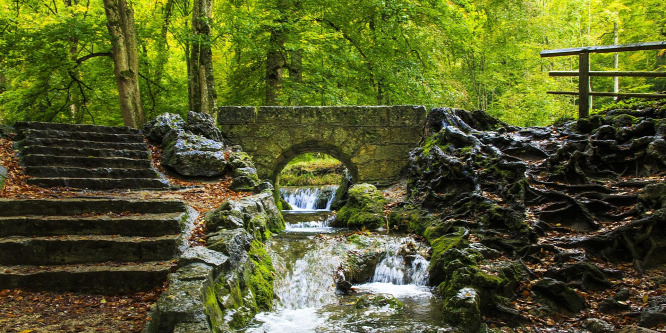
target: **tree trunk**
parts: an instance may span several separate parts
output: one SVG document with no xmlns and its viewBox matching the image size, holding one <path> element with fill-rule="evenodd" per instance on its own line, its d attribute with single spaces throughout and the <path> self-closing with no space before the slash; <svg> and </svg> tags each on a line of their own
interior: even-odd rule
<svg viewBox="0 0 666 333">
<path fill-rule="evenodd" d="M 195 40 L 191 46 L 188 73 L 190 77 L 188 81 L 189 87 L 189 97 L 191 110 L 197 112 L 214 113 L 216 105 L 216 94 L 212 66 L 212 54 L 210 38 L 210 27 L 209 22 L 212 17 L 212 0 L 195 0 L 193 5 L 192 20 L 192 26 Z"/>
<path fill-rule="evenodd" d="M 283 72 L 285 65 L 285 60 L 282 52 L 286 38 L 284 32 L 279 28 L 274 28 L 271 32 L 269 49 L 266 58 L 266 76 L 265 80 L 266 84 L 266 90 L 265 105 L 277 105 L 277 98 L 278 92 L 281 86 Z"/>
<path fill-rule="evenodd" d="M 107 27 L 111 36 L 112 48 L 112 55 L 114 63 L 114 71 L 119 93 L 121 110 L 125 126 L 137 128 L 145 123 L 145 117 L 142 111 L 138 78 L 138 53 L 134 23 L 133 11 L 130 5 L 124 0 L 103 0 L 107 19 Z"/>
</svg>

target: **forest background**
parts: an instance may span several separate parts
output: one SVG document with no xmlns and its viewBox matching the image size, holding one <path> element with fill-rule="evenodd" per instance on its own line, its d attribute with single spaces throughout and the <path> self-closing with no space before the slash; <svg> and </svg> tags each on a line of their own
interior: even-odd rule
<svg viewBox="0 0 666 333">
<path fill-rule="evenodd" d="M 189 110 L 209 112 L 217 105 L 383 105 L 412 104 L 480 109 L 516 125 L 544 125 L 564 117 L 576 117 L 573 97 L 546 95 L 547 90 L 574 90 L 576 78 L 548 78 L 548 70 L 577 70 L 577 57 L 540 59 L 541 50 L 585 46 L 666 40 L 666 3 L 662 0 L 393 0 L 137 0 L 126 3 L 122 0 L 0 0 L 0 123 L 8 124 L 22 120 L 122 125 L 124 120 L 119 108 L 118 75 L 135 74 L 141 96 L 139 110 L 147 120 L 163 112 L 184 114 Z M 114 57 L 118 39 L 109 26 L 109 8 L 125 3 L 134 22 L 128 22 L 136 38 L 138 69 L 114 74 Z M 666 55 L 663 50 L 621 53 L 619 57 L 619 70 L 664 70 Z M 622 92 L 650 92 L 666 90 L 664 79 L 644 78 L 620 78 Z M 592 54 L 592 70 L 614 69 L 614 54 Z M 612 78 L 596 78 L 591 82 L 593 91 L 613 91 Z M 595 107 L 602 107 L 612 99 L 595 99 Z"/>
</svg>

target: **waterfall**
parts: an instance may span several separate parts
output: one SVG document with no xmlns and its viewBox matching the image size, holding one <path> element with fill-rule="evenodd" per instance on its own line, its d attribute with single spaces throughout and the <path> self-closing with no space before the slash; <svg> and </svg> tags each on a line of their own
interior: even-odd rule
<svg viewBox="0 0 666 333">
<path fill-rule="evenodd" d="M 371 282 L 382 283 L 389 283 L 395 285 L 407 285 L 426 286 L 428 279 L 428 266 L 429 262 L 421 255 L 408 253 L 410 246 L 408 237 L 389 243 L 382 259 L 377 265 Z"/>
<path fill-rule="evenodd" d="M 336 300 L 336 295 L 333 277 L 333 273 L 340 264 L 341 260 L 335 250 L 335 240 L 323 240 L 311 242 L 301 257 L 291 263 L 285 258 L 275 256 L 274 263 L 278 277 L 275 282 L 275 294 L 278 301 L 277 308 L 288 309 L 300 309 L 318 307 L 332 303 Z M 284 256 L 292 256 L 298 252 L 295 244 L 282 249 Z"/>
<path fill-rule="evenodd" d="M 338 186 L 336 185 L 329 185 L 331 186 L 309 187 L 280 187 L 280 193 L 282 197 L 292 208 L 292 210 L 329 210 L 334 197 L 335 192 Z"/>
</svg>

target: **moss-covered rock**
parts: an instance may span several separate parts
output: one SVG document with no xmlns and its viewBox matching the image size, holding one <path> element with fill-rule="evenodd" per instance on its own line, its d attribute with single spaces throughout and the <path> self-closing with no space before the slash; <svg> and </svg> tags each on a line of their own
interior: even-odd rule
<svg viewBox="0 0 666 333">
<path fill-rule="evenodd" d="M 426 228 L 431 224 L 432 219 L 425 210 L 418 208 L 413 205 L 403 205 L 390 211 L 388 218 L 389 229 L 401 231 L 412 231 L 418 234 L 423 234 Z"/>
<path fill-rule="evenodd" d="M 385 199 L 382 194 L 374 185 L 368 184 L 356 184 L 351 187 L 348 192 L 348 202 L 341 208 L 336 217 L 336 224 L 345 226 L 354 229 L 367 229 L 371 230 L 379 228 L 385 225 L 383 210 Z"/>
<path fill-rule="evenodd" d="M 364 309 L 372 307 L 379 308 L 388 308 L 396 310 L 399 310 L 403 308 L 403 303 L 394 296 L 386 294 L 379 294 L 377 295 L 363 295 L 358 298 L 354 304 L 354 309 Z"/>
<path fill-rule="evenodd" d="M 480 297 L 477 291 L 472 288 L 465 287 L 458 290 L 443 306 L 443 312 L 445 316 L 444 320 L 448 323 L 457 327 L 458 327 L 459 331 L 473 333 L 479 332 L 481 325 Z"/>
<path fill-rule="evenodd" d="M 222 229 L 228 229 L 243 228 L 253 235 L 256 239 L 264 239 L 266 230 L 274 233 L 278 233 L 284 230 L 285 224 L 284 220 L 275 203 L 273 195 L 269 190 L 262 193 L 236 200 L 228 200 L 206 215 L 206 221 L 208 232 L 215 232 Z"/>
</svg>

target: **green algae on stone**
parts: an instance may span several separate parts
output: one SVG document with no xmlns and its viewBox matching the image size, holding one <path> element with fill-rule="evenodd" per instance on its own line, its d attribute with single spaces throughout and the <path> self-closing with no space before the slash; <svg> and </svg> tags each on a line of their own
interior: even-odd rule
<svg viewBox="0 0 666 333">
<path fill-rule="evenodd" d="M 383 213 L 384 204 L 386 201 L 382 194 L 374 185 L 368 184 L 356 184 L 351 187 L 348 192 L 348 199 L 346 204 L 341 208 L 336 217 L 337 223 L 344 226 L 354 229 L 376 229 L 384 226 L 385 224 Z"/>
</svg>

